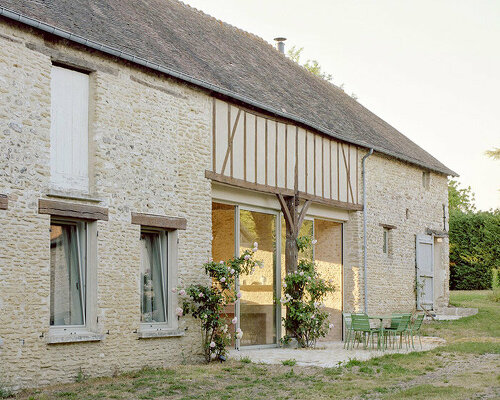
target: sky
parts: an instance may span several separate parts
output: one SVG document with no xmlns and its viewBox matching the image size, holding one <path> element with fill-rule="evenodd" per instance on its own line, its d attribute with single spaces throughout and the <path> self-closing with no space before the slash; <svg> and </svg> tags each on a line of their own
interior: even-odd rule
<svg viewBox="0 0 500 400">
<path fill-rule="evenodd" d="M 255 34 L 272 43 L 276 36 L 286 37 L 286 50 L 293 46 L 304 47 L 302 61 L 315 58 L 325 71 L 333 76 L 333 84 L 342 85 L 347 93 L 355 93 L 359 102 L 386 121 L 460 175 L 458 179 L 462 186 L 470 186 L 475 193 L 477 209 L 500 208 L 500 160 L 495 161 L 484 155 L 484 151 L 500 146 L 500 0 L 317 0 L 308 2 L 295 0 L 184 0 L 184 2 L 236 27 Z"/>
</svg>

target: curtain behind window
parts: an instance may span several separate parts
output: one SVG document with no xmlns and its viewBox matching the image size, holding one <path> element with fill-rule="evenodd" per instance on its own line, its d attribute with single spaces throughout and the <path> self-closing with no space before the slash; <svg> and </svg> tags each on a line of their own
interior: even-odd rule
<svg viewBox="0 0 500 400">
<path fill-rule="evenodd" d="M 141 236 L 142 249 L 141 272 L 142 305 L 141 318 L 141 322 L 166 322 L 165 301 L 165 276 L 164 259 L 162 255 L 161 233 L 156 233 L 144 232 Z"/>
<path fill-rule="evenodd" d="M 78 226 L 75 224 L 53 224 L 51 228 L 51 308 L 50 324 L 55 326 L 66 325 L 84 325 L 84 310 L 83 306 L 84 292 L 83 275 L 84 271 L 81 260 Z"/>
</svg>

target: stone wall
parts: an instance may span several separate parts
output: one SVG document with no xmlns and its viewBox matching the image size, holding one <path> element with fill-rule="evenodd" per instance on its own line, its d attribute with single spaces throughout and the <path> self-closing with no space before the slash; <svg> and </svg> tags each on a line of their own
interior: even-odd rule
<svg viewBox="0 0 500 400">
<path fill-rule="evenodd" d="M 184 337 L 139 340 L 136 332 L 140 323 L 140 292 L 139 277 L 140 255 L 140 226 L 131 224 L 131 211 L 187 218 L 187 230 L 179 232 L 178 257 L 178 279 L 181 284 L 200 282 L 206 278 L 200 265 L 210 257 L 211 197 L 210 182 L 203 176 L 211 161 L 211 100 L 206 94 L 149 72 L 37 33 L 1 19 L 0 27 L 0 192 L 9 195 L 9 208 L 0 212 L 0 384 L 14 389 L 74 380 L 80 370 L 89 377 L 149 366 L 165 366 L 198 359 L 201 348 L 198 324 L 189 318 L 181 319 L 179 328 L 186 329 Z M 67 200 L 72 202 L 103 206 L 109 208 L 109 221 L 98 221 L 97 311 L 99 332 L 105 335 L 100 342 L 47 344 L 50 307 L 50 216 L 38 214 L 38 199 L 45 198 L 50 191 L 49 141 L 50 137 L 50 81 L 51 59 L 90 69 L 91 93 L 90 149 L 92 200 Z"/>
<path fill-rule="evenodd" d="M 9 208 L 0 212 L 0 384 L 15 389 L 74 380 L 79 371 L 90 376 L 105 375 L 146 366 L 166 366 L 199 359 L 201 349 L 198 324 L 189 318 L 180 319 L 180 327 L 186 335 L 173 338 L 139 339 L 136 332 L 140 322 L 140 226 L 131 224 L 131 211 L 187 218 L 187 230 L 179 232 L 178 255 L 178 278 L 181 286 L 206 280 L 201 266 L 211 255 L 211 185 L 203 174 L 211 165 L 211 99 L 205 93 L 152 72 L 0 19 L 0 193 L 9 195 Z M 109 208 L 109 221 L 97 221 L 97 329 L 105 338 L 98 342 L 47 344 L 50 308 L 50 217 L 38 213 L 37 201 L 54 192 L 50 185 L 50 73 L 52 60 L 90 70 L 91 91 L 90 106 L 90 197 L 62 200 Z M 422 169 L 377 154 L 367 160 L 368 228 L 368 268 L 369 312 L 412 310 L 415 304 L 415 235 L 430 229 L 443 230 L 443 206 L 447 201 L 446 177 L 432 173 L 428 190 L 422 186 Z M 352 212 L 344 228 L 344 308 L 349 311 L 363 309 L 362 212 Z M 448 298 L 448 240 L 444 238 L 441 255 L 445 269 L 441 272 L 439 305 L 446 306 Z M 383 229 L 380 224 L 392 224 L 390 254 L 382 254 Z"/>
<path fill-rule="evenodd" d="M 367 202 L 367 255 L 368 309 L 369 313 L 389 313 L 393 311 L 412 311 L 415 306 L 415 235 L 426 233 L 427 229 L 444 231 L 443 206 L 448 203 L 447 190 L 447 177 L 436 173 L 430 173 L 430 183 L 428 188 L 424 187 L 422 177 L 423 169 L 374 153 L 366 162 Z M 345 310 L 350 311 L 362 311 L 364 299 L 363 292 L 363 212 L 354 212 L 345 227 L 345 287 L 346 298 Z M 436 265 L 435 278 L 440 288 L 435 296 L 435 308 L 439 309 L 447 306 L 449 294 L 448 288 L 449 276 L 448 259 L 449 249 L 448 240 L 446 236 L 439 245 L 441 262 Z M 383 225 L 389 225 L 395 227 L 389 230 L 389 254 L 383 254 Z"/>
</svg>

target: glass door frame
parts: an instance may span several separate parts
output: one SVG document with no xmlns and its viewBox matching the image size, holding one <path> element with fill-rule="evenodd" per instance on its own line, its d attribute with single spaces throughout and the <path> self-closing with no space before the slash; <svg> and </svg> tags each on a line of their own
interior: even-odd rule
<svg viewBox="0 0 500 400">
<path fill-rule="evenodd" d="M 273 272 L 275 281 L 274 294 L 276 301 L 274 305 L 275 309 L 276 343 L 270 344 L 251 345 L 243 346 L 246 349 L 266 348 L 279 347 L 281 338 L 281 305 L 280 307 L 281 292 L 281 211 L 269 209 L 256 206 L 251 206 L 232 203 L 235 207 L 235 246 L 234 253 L 239 258 L 240 244 L 240 210 L 273 215 L 275 218 L 275 231 L 274 233 L 276 238 L 274 256 L 275 267 Z M 235 313 L 237 320 L 236 329 L 240 328 L 241 315 L 240 314 L 240 299 L 235 303 Z M 240 350 L 240 340 L 236 338 L 235 345 L 236 349 Z M 240 288 L 239 278 L 235 284 L 235 289 L 237 293 Z"/>
</svg>

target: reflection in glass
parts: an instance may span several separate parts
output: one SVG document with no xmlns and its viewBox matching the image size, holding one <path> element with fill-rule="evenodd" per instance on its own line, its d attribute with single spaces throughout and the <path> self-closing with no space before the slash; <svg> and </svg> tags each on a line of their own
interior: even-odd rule
<svg viewBox="0 0 500 400">
<path fill-rule="evenodd" d="M 50 240 L 51 244 L 50 253 L 50 326 L 84 325 L 85 279 L 86 263 L 85 256 L 85 223 L 81 222 L 51 223 Z"/>
<path fill-rule="evenodd" d="M 281 219 L 281 254 L 280 252 L 281 260 L 281 281 L 282 283 L 286 273 L 285 256 L 286 234 L 286 230 L 285 221 L 283 217 Z M 313 220 L 304 220 L 300 229 L 299 233 L 299 237 L 306 236 L 313 237 L 314 233 L 314 227 Z M 313 249 L 309 248 L 299 254 L 299 259 L 304 258 L 313 259 Z M 286 317 L 286 307 L 281 305 L 281 317 L 284 318 Z M 281 292 L 281 297 L 285 296 L 284 295 L 283 286 Z"/>
<path fill-rule="evenodd" d="M 222 261 L 226 261 L 234 257 L 235 253 L 235 206 L 212 202 L 212 257 L 217 262 Z M 224 310 L 226 320 L 231 334 L 234 334 L 234 326 L 231 322 L 235 315 L 235 307 L 234 303 L 226 306 Z"/>
<path fill-rule="evenodd" d="M 142 291 L 141 312 L 141 322 L 167 322 L 166 313 L 166 268 L 165 264 L 166 260 L 165 232 L 151 232 L 143 231 L 141 234 L 141 247 L 142 251 L 141 260 L 141 287 Z"/>
<path fill-rule="evenodd" d="M 244 210 L 240 210 L 240 255 L 243 251 L 254 248 L 254 243 L 258 242 L 258 250 L 255 255 L 255 260 L 263 260 L 263 267 L 255 270 L 253 274 L 240 276 L 241 303 L 240 308 L 240 326 L 244 333 L 240 345 L 259 345 L 276 343 L 276 324 L 275 289 L 276 281 L 274 272 L 276 263 L 276 219 L 275 215 Z"/>
</svg>

